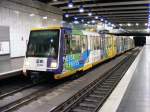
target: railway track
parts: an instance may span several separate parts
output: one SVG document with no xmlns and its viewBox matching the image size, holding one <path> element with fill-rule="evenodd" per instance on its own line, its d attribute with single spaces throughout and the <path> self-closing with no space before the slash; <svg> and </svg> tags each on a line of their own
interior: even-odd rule
<svg viewBox="0 0 150 112">
<path fill-rule="evenodd" d="M 33 85 L 31 81 L 28 79 L 24 77 L 23 78 L 21 73 L 20 75 L 4 79 L 0 81 L 0 89 L 1 87 L 0 92 L 0 99 L 2 99 L 4 97 L 8 96 L 8 95 L 21 90 L 25 88 L 27 88 Z"/>
<path fill-rule="evenodd" d="M 116 78 L 120 79 L 120 76 L 118 75 L 111 77 L 111 80 L 106 80 L 112 73 L 113 70 L 114 73 L 116 69 L 117 71 L 117 68 L 122 66 L 123 62 L 128 62 L 129 59 L 131 63 L 131 61 L 136 56 L 130 55 L 114 69 L 113 68 L 111 72 L 108 72 L 106 76 L 104 78 L 98 79 L 86 88 L 85 87 L 84 91 L 85 92 L 81 91 L 75 95 L 58 107 L 53 110 L 52 112 L 67 112 L 71 111 L 76 112 L 87 112 L 92 110 L 92 105 L 94 109 L 94 105 L 97 104 L 97 105 L 95 106 L 99 107 L 104 100 L 107 98 L 108 94 L 105 93 L 110 93 L 112 89 L 109 87 L 115 82 Z M 4 94 L 0 96 L 0 112 L 7 112 L 15 110 L 26 104 L 30 103 L 30 102 L 35 100 L 53 91 L 60 86 L 57 86 L 63 83 L 64 84 L 62 85 L 67 84 L 72 80 L 62 81 L 55 83 L 51 84 L 33 85 L 27 85 L 26 87 L 20 88 L 14 91 Z M 85 107 L 86 109 L 86 111 L 83 111 L 84 109 Z M 87 96 L 91 96 L 89 97 L 87 99 Z M 88 111 L 87 110 L 87 106 L 88 108 L 89 106 Z M 129 64 L 128 66 L 131 64 L 129 63 L 127 64 Z M 116 83 L 115 83 L 113 87 L 114 87 Z M 126 67 L 127 65 L 123 66 Z M 95 88 L 100 87 L 97 89 Z M 93 91 L 96 90 L 98 91 Z M 77 107 L 79 108 L 74 108 Z M 134 52 L 136 52 L 135 50 Z M 80 111 L 81 109 L 82 111 Z M 100 95 L 102 96 L 99 96 Z"/>
<path fill-rule="evenodd" d="M 54 109 L 49 112 L 97 112 L 107 98 L 118 83 L 124 75 L 127 70 L 130 66 L 136 57 L 139 51 L 140 50 L 133 50 L 131 54 L 122 61 L 116 66 L 104 75 L 104 77 L 102 77 L 96 80 L 92 83 L 86 87 L 82 90 L 77 93 L 68 100 Z"/>
<path fill-rule="evenodd" d="M 46 89 L 46 87 L 42 86 L 29 85 L 29 86 L 21 88 L 17 90 L 13 91 L 9 93 L 7 93 L 1 96 L 0 103 L 0 112 L 6 112 L 18 107 L 19 106 L 25 103 L 26 101 L 26 103 L 32 100 L 38 96 L 36 95 L 41 93 L 39 92 Z"/>
<path fill-rule="evenodd" d="M 29 103 L 47 94 L 52 92 L 56 89 L 60 87 L 59 86 L 67 84 L 72 80 L 68 79 L 65 79 L 67 80 L 62 80 L 55 82 L 44 82 L 37 84 L 29 84 L 21 88 L 16 89 L 16 90 L 8 92 L 4 94 L 0 95 L 0 112 L 9 112 L 17 109 L 24 105 Z"/>
<path fill-rule="evenodd" d="M 7 92 L 0 95 L 0 99 L 2 99 L 8 96 L 12 95 L 16 93 L 24 90 L 32 87 L 36 85 L 34 84 L 29 84 L 27 85 L 26 85 L 22 87 L 18 87 L 17 89 L 10 91 Z"/>
<path fill-rule="evenodd" d="M 22 106 L 31 102 L 32 101 L 37 99 L 42 96 L 46 95 L 46 94 L 51 92 L 55 89 L 62 83 L 64 82 L 62 81 L 55 83 L 49 83 L 35 84 L 29 85 L 25 87 L 21 88 L 17 90 L 15 90 L 11 92 L 1 95 L 0 100 L 0 112 L 8 112 L 16 109 Z M 69 81 L 67 82 L 66 80 L 65 84 L 69 83 Z"/>
</svg>

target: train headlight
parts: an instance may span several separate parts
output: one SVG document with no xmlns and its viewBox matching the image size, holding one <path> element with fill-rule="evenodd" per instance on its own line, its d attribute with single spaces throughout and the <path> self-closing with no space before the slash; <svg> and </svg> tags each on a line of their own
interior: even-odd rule
<svg viewBox="0 0 150 112">
<path fill-rule="evenodd" d="M 51 68 L 56 68 L 57 66 L 57 62 L 51 62 Z"/>
</svg>

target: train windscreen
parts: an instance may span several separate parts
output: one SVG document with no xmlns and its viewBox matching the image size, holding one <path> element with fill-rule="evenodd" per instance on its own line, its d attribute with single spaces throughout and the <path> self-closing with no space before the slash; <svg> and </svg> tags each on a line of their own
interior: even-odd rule
<svg viewBox="0 0 150 112">
<path fill-rule="evenodd" d="M 59 43 L 59 31 L 61 30 L 38 30 L 36 31 L 31 31 L 29 39 L 29 42 L 27 48 L 26 56 L 29 57 L 51 57 L 57 59 L 58 55 Z"/>
</svg>

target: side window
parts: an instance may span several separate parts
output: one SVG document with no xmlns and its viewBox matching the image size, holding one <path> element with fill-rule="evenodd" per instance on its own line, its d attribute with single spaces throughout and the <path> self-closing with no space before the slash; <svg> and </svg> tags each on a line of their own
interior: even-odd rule
<svg viewBox="0 0 150 112">
<path fill-rule="evenodd" d="M 92 41 L 93 39 L 92 43 L 93 41 L 92 45 L 93 43 L 93 50 L 97 49 L 96 48 L 95 40 L 95 36 L 93 36 Z"/>
<path fill-rule="evenodd" d="M 71 53 L 74 53 L 72 54 L 77 53 L 81 53 L 81 46 L 82 48 L 81 43 L 80 35 L 73 35 L 71 41 L 71 45 L 70 43 L 71 47 Z"/>
<path fill-rule="evenodd" d="M 94 44 L 93 42 L 94 46 L 94 50 L 97 50 L 97 40 L 96 42 L 97 38 L 98 37 L 94 36 Z"/>
<path fill-rule="evenodd" d="M 101 41 L 101 49 L 104 50 L 104 40 L 105 36 L 103 35 L 102 34 Z"/>
<path fill-rule="evenodd" d="M 100 34 L 99 41 L 99 49 L 102 49 L 102 38 Z"/>
<path fill-rule="evenodd" d="M 94 50 L 94 36 L 91 35 L 90 38 L 90 42 L 91 50 Z"/>
<path fill-rule="evenodd" d="M 65 34 L 64 46 L 64 50 L 65 54 L 69 54 L 70 52 L 70 41 L 71 37 L 72 36 L 68 35 Z"/>
<path fill-rule="evenodd" d="M 82 48 L 81 51 L 82 49 L 82 53 L 83 52 L 88 49 L 88 41 L 87 36 L 83 35 L 81 35 Z"/>
<path fill-rule="evenodd" d="M 96 49 L 99 50 L 100 48 L 100 37 L 98 35 L 96 38 Z"/>
</svg>

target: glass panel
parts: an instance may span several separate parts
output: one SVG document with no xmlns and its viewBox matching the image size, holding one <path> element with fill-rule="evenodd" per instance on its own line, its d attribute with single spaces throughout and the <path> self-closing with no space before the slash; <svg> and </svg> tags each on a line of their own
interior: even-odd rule
<svg viewBox="0 0 150 112">
<path fill-rule="evenodd" d="M 95 45 L 94 47 L 95 37 L 93 36 L 90 37 L 91 41 L 90 39 L 91 45 L 91 50 L 94 50 Z"/>
<path fill-rule="evenodd" d="M 82 48 L 80 39 L 80 35 L 73 35 L 71 41 L 71 53 L 75 54 L 76 53 L 81 53 L 81 48 Z"/>
<path fill-rule="evenodd" d="M 71 39 L 70 35 L 65 35 L 65 43 L 64 45 L 65 47 L 64 46 L 65 54 L 70 54 L 70 39 Z"/>
<path fill-rule="evenodd" d="M 81 36 L 82 48 L 82 52 L 83 52 L 88 49 L 88 43 L 87 36 L 83 35 Z"/>
<path fill-rule="evenodd" d="M 93 39 L 94 41 L 93 40 L 94 49 L 95 51 L 97 46 L 96 43 L 96 37 L 95 35 Z"/>
<path fill-rule="evenodd" d="M 98 35 L 96 38 L 96 43 L 95 41 L 96 45 L 96 48 L 97 50 L 100 49 L 100 37 Z"/>
<path fill-rule="evenodd" d="M 37 31 L 32 31 L 30 34 L 29 42 L 28 45 L 27 50 L 27 54 L 26 52 L 27 57 L 50 57 L 48 56 L 55 58 L 59 57 L 58 56 L 59 42 L 59 30 L 41 30 Z"/>
</svg>

